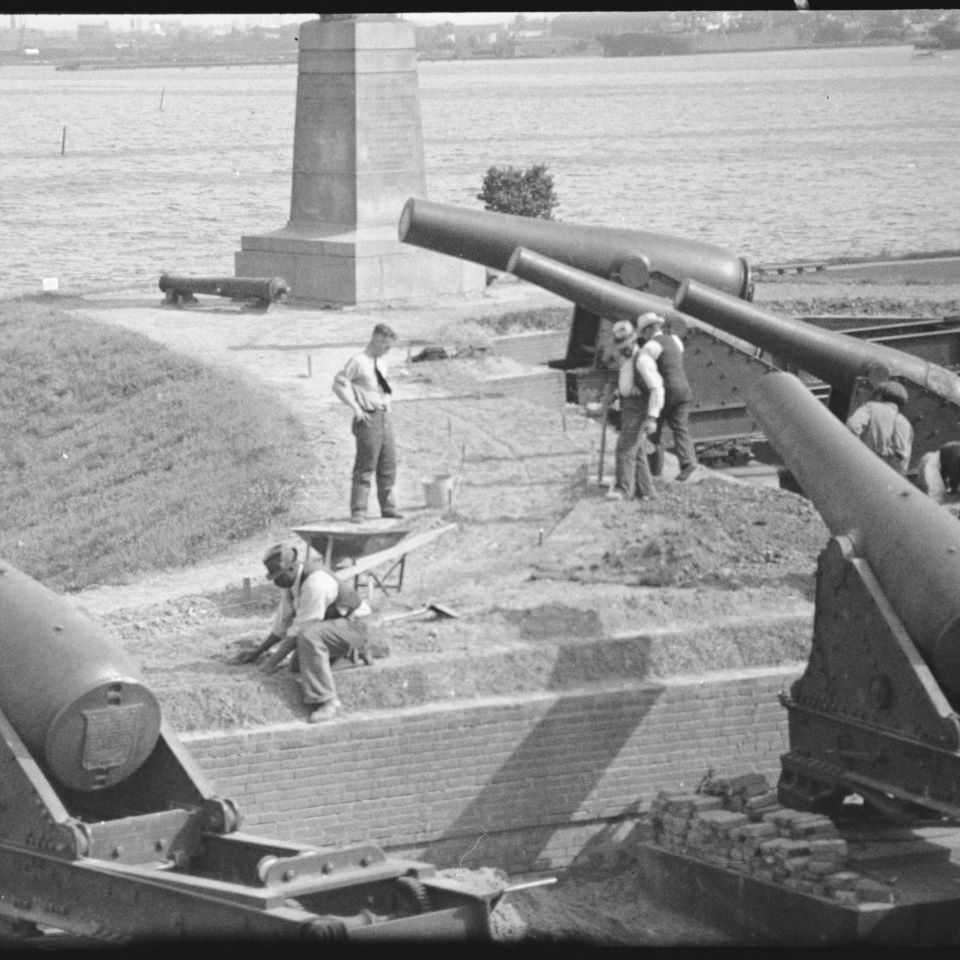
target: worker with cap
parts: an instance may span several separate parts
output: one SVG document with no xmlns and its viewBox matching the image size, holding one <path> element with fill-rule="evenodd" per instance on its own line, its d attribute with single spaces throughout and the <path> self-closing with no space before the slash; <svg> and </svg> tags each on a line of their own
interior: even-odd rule
<svg viewBox="0 0 960 960">
<path fill-rule="evenodd" d="M 656 498 L 647 458 L 647 438 L 655 432 L 664 397 L 663 381 L 651 356 L 642 352 L 637 342 L 637 333 L 631 321 L 621 320 L 615 323 L 612 330 L 613 342 L 620 359 L 617 392 L 620 398 L 621 424 L 615 451 L 615 483 L 607 495 L 609 499 Z"/>
<path fill-rule="evenodd" d="M 265 671 L 275 671 L 294 648 L 304 702 L 310 707 L 309 722 L 316 723 L 331 719 L 342 709 L 332 672 L 332 664 L 341 659 L 368 665 L 373 662 L 369 653 L 370 637 L 366 619 L 371 612 L 369 605 L 351 588 L 337 579 L 331 571 L 321 563 L 305 557 L 306 548 L 292 543 L 278 543 L 267 551 L 263 559 L 268 579 L 283 591 L 267 637 L 255 648 L 237 655 L 235 663 L 252 663 L 270 648 L 280 645 L 264 664 Z"/>
<path fill-rule="evenodd" d="M 872 399 L 861 406 L 846 421 L 849 429 L 880 457 L 902 475 L 906 473 L 911 459 L 913 436 L 913 427 L 901 411 L 908 401 L 907 390 L 895 380 L 884 380 L 875 387 Z"/>
<path fill-rule="evenodd" d="M 943 445 L 937 451 L 929 451 L 920 458 L 916 480 L 917 486 L 937 503 L 944 503 L 949 496 L 955 496 L 960 488 L 960 441 L 950 441 Z"/>
<path fill-rule="evenodd" d="M 697 459 L 689 428 L 689 417 L 693 396 L 684 368 L 684 348 L 682 340 L 674 333 L 665 331 L 665 318 L 654 312 L 641 314 L 637 322 L 638 333 L 643 344 L 641 349 L 653 358 L 664 383 L 665 396 L 663 409 L 658 421 L 656 430 L 650 439 L 658 451 L 662 451 L 662 431 L 665 424 L 670 428 L 680 469 L 676 480 L 686 481 L 696 469 Z M 662 471 L 662 453 L 656 459 L 658 469 L 653 470 L 656 476 Z"/>
</svg>

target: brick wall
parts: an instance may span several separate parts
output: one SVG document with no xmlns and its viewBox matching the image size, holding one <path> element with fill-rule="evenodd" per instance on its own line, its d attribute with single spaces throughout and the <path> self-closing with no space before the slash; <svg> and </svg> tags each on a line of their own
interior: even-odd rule
<svg viewBox="0 0 960 960">
<path fill-rule="evenodd" d="M 658 789 L 693 789 L 709 768 L 730 773 L 757 771 L 776 779 L 786 740 L 786 714 L 775 696 L 800 675 L 800 664 L 776 669 L 756 669 L 559 695 L 546 694 L 439 703 L 399 710 L 348 714 L 329 725 L 288 724 L 244 733 L 188 736 L 183 740 L 220 795 L 232 797 L 243 811 L 245 832 L 329 847 L 370 840 L 395 853 L 425 859 L 441 867 L 499 866 L 514 874 L 563 868 L 589 849 L 591 841 L 650 800 Z"/>
</svg>

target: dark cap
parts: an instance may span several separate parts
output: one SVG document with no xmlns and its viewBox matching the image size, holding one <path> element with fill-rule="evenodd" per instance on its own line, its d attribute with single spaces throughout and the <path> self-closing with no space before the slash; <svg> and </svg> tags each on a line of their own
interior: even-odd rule
<svg viewBox="0 0 960 960">
<path fill-rule="evenodd" d="M 877 385 L 876 390 L 882 397 L 896 403 L 901 407 L 905 405 L 908 401 L 908 395 L 906 389 L 899 383 L 893 380 L 885 380 Z"/>
</svg>

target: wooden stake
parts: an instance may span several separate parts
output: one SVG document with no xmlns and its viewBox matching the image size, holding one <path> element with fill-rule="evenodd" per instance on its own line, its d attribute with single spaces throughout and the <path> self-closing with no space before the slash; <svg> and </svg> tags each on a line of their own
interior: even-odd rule
<svg viewBox="0 0 960 960">
<path fill-rule="evenodd" d="M 165 85 L 162 89 L 161 94 L 159 106 L 159 110 L 162 111 L 163 109 L 163 103 L 165 91 Z"/>
<path fill-rule="evenodd" d="M 607 414 L 612 401 L 612 395 L 609 384 L 605 386 L 601 411 L 601 429 L 600 450 L 598 470 L 598 488 L 602 484 L 604 469 L 607 423 Z"/>
<path fill-rule="evenodd" d="M 65 148 L 67 127 L 64 125 L 62 133 L 61 152 L 61 156 L 65 155 Z"/>
<path fill-rule="evenodd" d="M 306 358 L 307 362 L 307 376 L 308 378 L 312 377 L 312 356 L 308 354 Z"/>
<path fill-rule="evenodd" d="M 250 578 L 246 577 L 243 580 L 243 600 L 248 603 L 251 599 L 251 582 Z"/>
</svg>

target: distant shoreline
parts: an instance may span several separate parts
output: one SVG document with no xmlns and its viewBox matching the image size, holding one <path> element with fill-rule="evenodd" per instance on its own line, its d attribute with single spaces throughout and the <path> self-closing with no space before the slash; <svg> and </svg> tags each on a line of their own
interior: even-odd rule
<svg viewBox="0 0 960 960">
<path fill-rule="evenodd" d="M 297 57 L 277 59 L 201 60 L 193 61 L 157 61 L 137 63 L 125 63 L 72 61 L 58 64 L 48 62 L 42 65 L 53 65 L 57 71 L 68 72 L 98 70 L 166 69 L 177 68 L 183 69 L 200 67 L 204 68 L 269 65 L 297 65 Z"/>
</svg>

